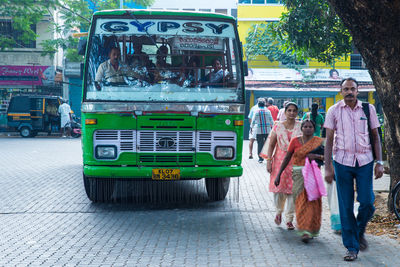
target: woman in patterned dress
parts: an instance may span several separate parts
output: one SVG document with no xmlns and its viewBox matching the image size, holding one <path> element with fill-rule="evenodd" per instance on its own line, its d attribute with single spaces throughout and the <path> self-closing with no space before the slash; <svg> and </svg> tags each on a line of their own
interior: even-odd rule
<svg viewBox="0 0 400 267">
<path fill-rule="evenodd" d="M 321 225 L 322 205 L 321 197 L 315 200 L 311 201 L 308 200 L 307 193 L 304 187 L 304 178 L 302 172 L 302 168 L 304 167 L 306 158 L 310 160 L 315 160 L 319 165 L 323 165 L 323 149 L 322 147 L 323 139 L 319 137 L 313 136 L 315 131 L 315 125 L 313 121 L 307 119 L 302 122 L 301 127 L 302 135 L 291 140 L 285 157 L 274 182 L 276 186 L 279 186 L 282 178 L 281 174 L 291 160 L 292 161 L 293 175 L 292 173 L 293 183 L 292 196 L 295 201 L 296 219 L 298 232 L 301 237 L 303 242 L 307 243 L 313 237 L 318 236 Z"/>
<path fill-rule="evenodd" d="M 274 201 L 276 208 L 275 224 L 280 225 L 282 220 L 282 215 L 285 206 L 285 202 L 287 202 L 286 219 L 286 225 L 288 230 L 293 230 L 294 228 L 293 224 L 294 214 L 294 202 L 292 196 L 292 165 L 290 161 L 287 168 L 283 172 L 281 176 L 281 182 L 279 186 L 275 186 L 274 179 L 277 175 L 282 162 L 286 154 L 290 141 L 293 137 L 301 135 L 301 122 L 295 120 L 298 114 L 298 105 L 290 101 L 285 107 L 285 111 L 286 121 L 278 122 L 273 128 L 269 137 L 269 142 L 267 156 L 267 170 L 270 174 L 270 178 L 269 191 L 274 194 Z"/>
</svg>

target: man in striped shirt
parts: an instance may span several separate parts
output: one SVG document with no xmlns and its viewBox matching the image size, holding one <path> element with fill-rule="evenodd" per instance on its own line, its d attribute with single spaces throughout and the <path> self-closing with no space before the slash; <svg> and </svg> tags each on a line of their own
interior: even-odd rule
<svg viewBox="0 0 400 267">
<path fill-rule="evenodd" d="M 347 250 L 344 260 L 351 261 L 357 259 L 358 251 L 367 249 L 368 244 L 364 236 L 365 229 L 374 212 L 373 173 L 374 170 L 376 179 L 382 177 L 383 173 L 383 167 L 381 146 L 377 128 L 380 126 L 374 106 L 369 104 L 370 122 L 373 140 L 369 139 L 368 119 L 362 108 L 362 102 L 357 99 L 358 92 L 358 84 L 356 80 L 352 78 L 348 78 L 341 81 L 341 93 L 343 100 L 330 107 L 327 113 L 324 126 L 326 130 L 325 165 L 325 180 L 330 184 L 335 177 L 337 188 L 341 223 L 342 225 L 342 241 Z M 357 200 L 360 204 L 357 217 L 356 219 L 353 212 L 354 202 L 354 180 L 356 181 L 357 195 Z M 373 148 L 376 156 L 376 164 L 374 169 L 374 161 L 372 150 Z"/>
<path fill-rule="evenodd" d="M 259 99 L 258 105 L 259 109 L 255 112 L 254 112 L 250 127 L 250 132 L 255 133 L 256 135 L 258 154 L 259 159 L 258 162 L 261 163 L 263 162 L 263 158 L 260 155 L 263 146 L 271 130 L 274 123 L 271 113 L 266 107 L 266 103 L 264 99 Z"/>
</svg>

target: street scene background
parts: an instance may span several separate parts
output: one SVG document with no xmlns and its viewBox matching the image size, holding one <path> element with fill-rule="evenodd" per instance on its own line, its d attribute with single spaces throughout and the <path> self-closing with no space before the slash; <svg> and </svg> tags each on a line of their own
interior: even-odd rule
<svg viewBox="0 0 400 267">
<path fill-rule="evenodd" d="M 351 263 L 343 262 L 344 249 L 340 236 L 334 234 L 330 229 L 326 198 L 323 199 L 324 207 L 321 235 L 307 244 L 302 243 L 296 232 L 286 230 L 285 224 L 276 227 L 274 220 L 275 211 L 272 194 L 268 192 L 269 177 L 265 169 L 265 163 L 260 164 L 255 160 L 248 160 L 248 141 L 244 143 L 243 161 L 244 175 L 232 182 L 226 201 L 208 202 L 203 180 L 186 182 L 181 181 L 176 184 L 175 193 L 180 195 L 179 190 L 188 190 L 197 196 L 179 201 L 179 197 L 170 201 L 157 201 L 157 196 L 127 201 L 108 203 L 92 203 L 86 196 L 82 179 L 82 153 L 80 140 L 41 136 L 33 139 L 2 136 L 0 140 L 1 169 L 0 176 L 0 241 L 0 266 L 279 266 L 400 266 L 398 255 L 400 247 L 398 242 L 387 237 L 367 235 L 370 245 L 369 251 L 359 253 L 359 260 Z M 375 189 L 386 186 L 385 178 L 376 184 Z M 155 193 L 160 184 L 153 183 Z"/>
</svg>

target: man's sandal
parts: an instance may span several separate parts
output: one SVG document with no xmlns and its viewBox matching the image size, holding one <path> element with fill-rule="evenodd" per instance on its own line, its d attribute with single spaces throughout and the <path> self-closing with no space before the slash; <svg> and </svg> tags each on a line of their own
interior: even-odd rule
<svg viewBox="0 0 400 267">
<path fill-rule="evenodd" d="M 353 251 L 349 251 L 349 249 L 346 253 L 345 257 L 344 255 L 344 260 L 347 261 L 353 261 L 357 259 L 357 252 Z"/>
</svg>

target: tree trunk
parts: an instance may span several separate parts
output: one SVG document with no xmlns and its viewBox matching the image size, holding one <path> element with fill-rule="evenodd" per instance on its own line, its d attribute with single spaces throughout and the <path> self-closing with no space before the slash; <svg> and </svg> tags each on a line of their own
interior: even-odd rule
<svg viewBox="0 0 400 267">
<path fill-rule="evenodd" d="M 391 181 L 390 184 L 390 190 L 400 179 L 400 69 L 400 0 L 384 0 L 380 1 L 366 0 L 328 0 L 328 1 L 349 31 L 353 38 L 353 41 L 363 58 L 370 73 L 380 101 L 383 107 L 385 122 L 385 145 L 388 155 Z M 393 210 L 391 203 L 392 196 L 390 192 L 388 202 L 389 211 Z"/>
</svg>

